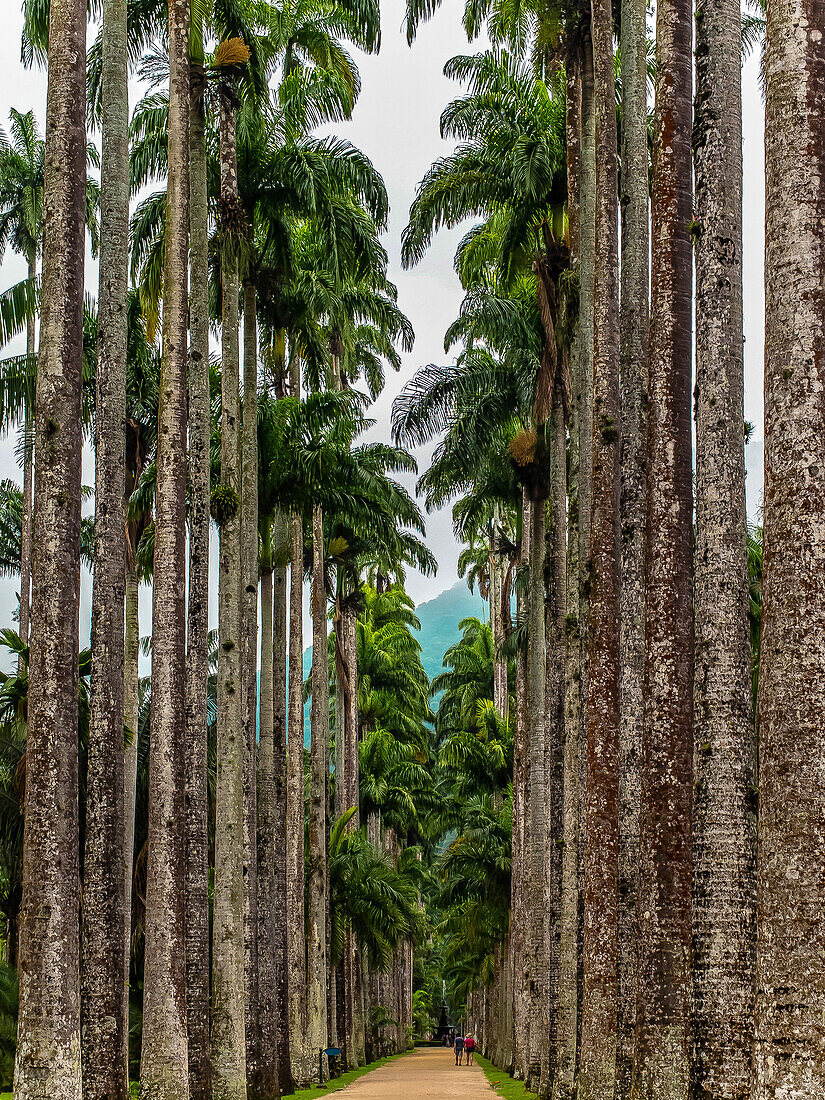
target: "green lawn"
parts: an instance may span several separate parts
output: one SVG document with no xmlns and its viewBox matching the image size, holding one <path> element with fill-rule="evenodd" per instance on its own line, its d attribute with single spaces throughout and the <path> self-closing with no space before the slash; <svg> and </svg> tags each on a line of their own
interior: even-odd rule
<svg viewBox="0 0 825 1100">
<path fill-rule="evenodd" d="M 528 1090 L 523 1082 L 514 1080 L 505 1072 L 497 1068 L 488 1060 L 476 1054 L 476 1060 L 499 1095 L 509 1100 L 535 1100 L 537 1094 Z"/>
<path fill-rule="evenodd" d="M 366 1066 L 348 1072 L 322 1086 L 317 1086 L 299 1091 L 288 1095 L 294 1100 L 315 1100 L 315 1098 L 326 1096 L 333 1092 L 344 1089 L 358 1078 L 405 1055 L 400 1054 L 374 1062 Z"/>
</svg>

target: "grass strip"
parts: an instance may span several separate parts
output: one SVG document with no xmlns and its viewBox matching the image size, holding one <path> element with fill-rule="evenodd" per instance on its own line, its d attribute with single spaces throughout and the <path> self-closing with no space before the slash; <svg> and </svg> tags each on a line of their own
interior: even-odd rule
<svg viewBox="0 0 825 1100">
<path fill-rule="evenodd" d="M 349 1071 L 341 1076 L 326 1083 L 322 1086 L 318 1085 L 307 1089 L 303 1089 L 288 1095 L 292 1100 L 313 1100 L 347 1088 L 350 1084 L 360 1077 L 365 1075 L 404 1056 L 407 1052 L 378 1060 L 366 1066 Z"/>
<path fill-rule="evenodd" d="M 475 1058 L 498 1095 L 509 1100 L 536 1100 L 537 1094 L 528 1090 L 522 1081 L 512 1079 L 505 1071 L 501 1070 L 491 1062 L 476 1053 Z"/>
</svg>

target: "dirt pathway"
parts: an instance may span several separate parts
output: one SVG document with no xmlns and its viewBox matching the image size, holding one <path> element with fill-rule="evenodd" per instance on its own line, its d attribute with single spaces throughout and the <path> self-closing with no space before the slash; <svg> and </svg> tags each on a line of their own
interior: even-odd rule
<svg viewBox="0 0 825 1100">
<path fill-rule="evenodd" d="M 481 1069 L 477 1065 L 456 1067 L 453 1052 L 447 1048 L 422 1048 L 392 1062 L 358 1079 L 345 1090 L 346 1096 L 355 1100 L 492 1100 L 495 1094 Z"/>
</svg>

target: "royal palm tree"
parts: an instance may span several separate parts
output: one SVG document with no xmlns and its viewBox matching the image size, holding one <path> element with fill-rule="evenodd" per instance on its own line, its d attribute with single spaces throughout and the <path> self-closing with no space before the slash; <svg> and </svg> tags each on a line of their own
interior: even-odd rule
<svg viewBox="0 0 825 1100">
<path fill-rule="evenodd" d="M 77 622 L 80 581 L 81 403 L 83 352 L 83 284 L 85 229 L 85 5 L 77 1 L 52 8 L 50 24 L 50 63 L 45 160 L 49 166 L 44 183 L 43 301 L 35 419 L 35 477 L 39 492 L 33 508 L 33 541 L 42 551 L 32 562 L 31 677 L 28 717 L 26 807 L 24 832 L 21 937 L 20 1035 L 15 1075 L 15 1091 L 26 1100 L 58 1093 L 70 1100 L 81 1100 L 81 1078 L 78 909 L 79 897 L 77 722 Z M 40 914 L 47 910 L 53 915 L 44 929 Z"/>
<path fill-rule="evenodd" d="M 213 925 L 211 1042 L 213 1097 L 230 1100 L 247 1097 L 244 960 L 244 779 L 246 748 L 243 730 L 245 669 L 243 660 L 242 611 L 243 495 L 241 457 L 241 419 L 239 377 L 239 271 L 247 226 L 238 195 L 236 120 L 238 101 L 236 71 L 249 57 L 248 47 L 241 41 L 230 39 L 219 45 L 215 63 L 227 73 L 219 82 L 220 118 L 220 232 L 222 365 L 221 380 L 221 484 L 211 506 L 220 528 L 218 714 L 215 849 L 215 895 Z"/>
<path fill-rule="evenodd" d="M 190 190 L 189 303 L 188 479 L 189 497 L 189 536 L 186 672 L 186 806 L 185 841 L 186 855 L 185 910 L 187 1041 L 190 1100 L 209 1100 L 211 1093 L 211 1071 L 209 1025 L 209 876 L 207 779 L 208 736 L 207 699 L 209 673 L 209 585 L 211 401 L 209 331 L 208 239 L 209 221 L 206 142 L 204 27 L 194 12 L 190 40 L 189 186 Z"/>
<path fill-rule="evenodd" d="M 694 134 L 696 197 L 695 258 L 697 286 L 696 333 L 696 550 L 694 588 L 696 651 L 694 729 L 696 777 L 694 807 L 693 988 L 694 1088 L 699 1096 L 744 1097 L 750 1094 L 755 952 L 755 837 L 750 792 L 754 784 L 755 752 L 751 706 L 744 455 L 742 286 L 741 15 L 737 4 L 701 5 L 697 13 L 697 83 Z"/>
<path fill-rule="evenodd" d="M 586 831 L 584 896 L 582 1026 L 578 1096 L 610 1100 L 615 1096 L 618 1004 L 618 894 L 619 778 L 615 763 L 619 754 L 619 390 L 619 244 L 617 204 L 618 176 L 612 8 L 599 1 L 593 5 L 592 22 L 596 115 L 596 228 L 593 386 L 592 485 L 588 669 Z"/>
<path fill-rule="evenodd" d="M 825 1059 L 813 1042 L 825 997 L 825 980 L 814 960 L 821 957 L 823 929 L 815 916 L 823 904 L 818 839 L 823 833 L 823 743 L 815 731 L 822 725 L 821 646 L 813 643 L 825 615 L 822 588 L 811 583 L 810 555 L 820 556 L 822 495 L 821 410 L 806 397 L 823 378 L 822 329 L 823 195 L 820 184 L 825 156 L 820 136 L 825 115 L 825 52 L 814 22 L 816 13 L 781 2 L 767 5 L 766 86 L 766 358 L 763 624 L 759 689 L 759 803 L 755 1075 L 751 1094 L 758 1100 L 771 1096 L 815 1094 L 825 1083 Z M 791 201 L 786 184 L 791 165 L 803 183 Z M 786 1005 L 794 1004 L 792 1028 L 788 1029 Z"/>
<path fill-rule="evenodd" d="M 647 494 L 645 712 L 642 766 L 638 987 L 633 1097 L 679 1100 L 688 1096 L 690 1056 L 691 853 L 693 648 L 692 561 L 691 320 L 692 273 L 690 227 L 692 207 L 691 124 L 691 9 L 681 0 L 668 0 L 657 8 L 656 97 L 652 215 L 653 251 L 647 447 Z"/>
<path fill-rule="evenodd" d="M 185 598 L 186 540 L 185 529 L 188 341 L 189 143 L 190 81 L 189 62 L 190 14 L 187 0 L 169 0 L 169 102 L 167 148 L 168 167 L 165 245 L 163 259 L 163 342 L 158 417 L 157 484 L 153 597 L 153 655 L 150 843 L 147 873 L 147 901 L 141 1089 L 147 1100 L 167 1100 L 188 1095 L 188 1068 L 185 959 L 184 794 L 186 776 L 183 731 L 186 721 L 186 602 Z"/>
<path fill-rule="evenodd" d="M 628 1100 L 631 1088 L 636 987 L 636 910 L 639 820 L 639 766 L 643 723 L 645 422 L 649 281 L 649 202 L 647 8 L 645 0 L 625 0 L 621 9 L 621 165 L 620 182 L 621 238 L 620 366 L 621 376 L 621 607 L 619 825 L 619 940 L 618 993 L 619 1003 L 617 1100 Z"/>
<path fill-rule="evenodd" d="M 127 0 L 104 0 L 102 25 L 101 232 L 95 432 L 95 558 L 91 625 L 92 683 L 86 811 L 82 943 L 83 1090 L 92 1098 L 125 1097 L 128 1092 L 128 997 L 129 957 L 125 950 L 112 950 L 112 944 L 126 945 L 125 809 L 132 801 L 126 796 L 125 756 L 119 739 L 124 723 L 124 644 L 126 577 L 123 553 L 125 514 L 127 312 L 129 205 Z"/>
</svg>

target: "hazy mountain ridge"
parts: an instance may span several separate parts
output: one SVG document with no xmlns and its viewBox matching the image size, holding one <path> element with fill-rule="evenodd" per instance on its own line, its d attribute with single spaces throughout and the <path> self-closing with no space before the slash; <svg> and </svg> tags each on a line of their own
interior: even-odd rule
<svg viewBox="0 0 825 1100">
<path fill-rule="evenodd" d="M 486 618 L 486 605 L 476 591 L 471 593 L 465 581 L 457 581 L 453 586 L 417 607 L 416 612 L 421 624 L 421 629 L 418 635 L 422 648 L 422 663 L 428 676 L 431 680 L 441 672 L 443 665 L 443 658 L 445 651 L 458 640 L 460 635 L 459 624 L 463 619 L 470 617 Z M 310 674 L 312 659 L 312 646 L 304 651 L 303 660 L 304 678 Z M 305 707 L 305 741 L 309 745 L 309 702 Z"/>
</svg>

